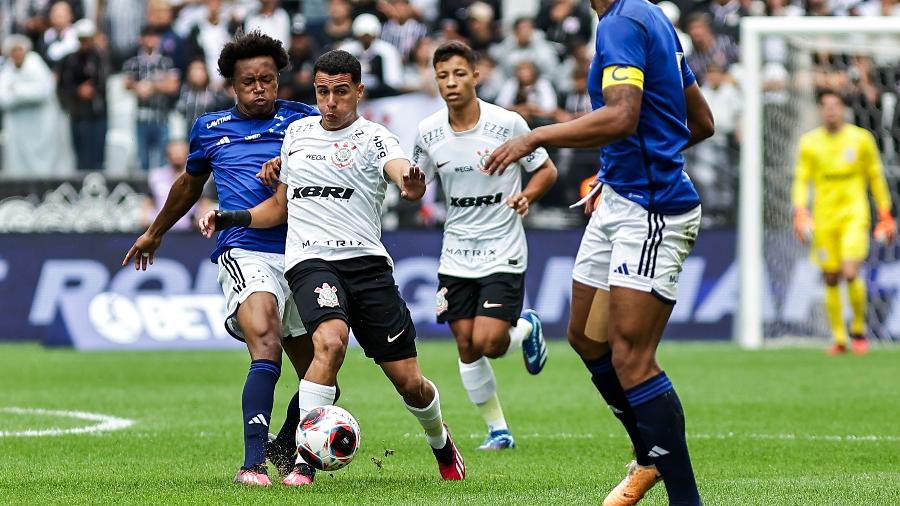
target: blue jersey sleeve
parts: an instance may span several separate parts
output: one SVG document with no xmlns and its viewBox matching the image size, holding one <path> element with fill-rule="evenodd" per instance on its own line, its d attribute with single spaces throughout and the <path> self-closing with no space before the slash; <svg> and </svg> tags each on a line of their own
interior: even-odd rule
<svg viewBox="0 0 900 506">
<path fill-rule="evenodd" d="M 198 119 L 194 124 L 190 132 L 189 147 L 190 152 L 186 164 L 186 172 L 191 175 L 195 176 L 207 174 L 211 172 L 211 166 L 206 151 L 206 147 L 201 136 L 202 128 L 204 128 L 203 122 Z"/>
<path fill-rule="evenodd" d="M 635 20 L 625 16 L 614 16 L 603 21 L 597 32 L 598 42 L 597 46 L 600 50 L 599 59 L 601 70 L 612 65 L 624 65 L 638 68 L 646 72 L 648 35 L 645 28 Z"/>
<path fill-rule="evenodd" d="M 686 89 L 696 82 L 696 77 L 689 65 L 686 58 L 682 57 L 681 60 L 681 68 L 683 88 Z"/>
</svg>

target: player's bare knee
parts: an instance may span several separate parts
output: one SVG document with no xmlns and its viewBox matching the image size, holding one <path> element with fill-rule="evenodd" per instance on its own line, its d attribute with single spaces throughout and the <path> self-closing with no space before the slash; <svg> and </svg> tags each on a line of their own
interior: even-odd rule
<svg viewBox="0 0 900 506">
<path fill-rule="evenodd" d="M 591 340 L 586 335 L 583 330 L 579 330 L 571 325 L 568 326 L 567 333 L 568 342 L 573 349 L 580 356 L 584 356 L 590 352 Z"/>
<path fill-rule="evenodd" d="M 404 399 L 408 403 L 415 402 L 419 404 L 423 401 L 426 396 L 428 384 L 423 376 L 414 374 L 409 374 L 404 376 L 392 378 L 392 381 L 397 391 Z"/>
<path fill-rule="evenodd" d="M 823 272 L 823 280 L 826 285 L 830 287 L 834 287 L 838 286 L 840 279 L 841 274 L 838 272 Z"/>
<path fill-rule="evenodd" d="M 493 359 L 503 356 L 506 352 L 509 346 L 509 338 L 506 336 L 490 336 L 492 337 L 487 337 L 482 340 L 481 349 L 483 356 Z"/>
<path fill-rule="evenodd" d="M 480 349 L 472 340 L 471 335 L 466 338 L 457 337 L 457 347 L 460 359 L 465 363 L 471 363 L 478 359 L 482 356 Z"/>
<path fill-rule="evenodd" d="M 316 335 L 314 340 L 315 348 L 315 359 L 320 358 L 329 362 L 333 362 L 342 363 L 348 345 L 339 333 L 331 331 L 325 331 Z"/>
</svg>

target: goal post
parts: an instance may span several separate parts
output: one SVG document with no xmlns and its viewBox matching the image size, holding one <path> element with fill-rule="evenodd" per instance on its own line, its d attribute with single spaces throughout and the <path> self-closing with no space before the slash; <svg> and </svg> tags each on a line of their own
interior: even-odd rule
<svg viewBox="0 0 900 506">
<path fill-rule="evenodd" d="M 808 53 L 817 51 L 816 44 L 822 41 L 837 41 L 851 48 L 846 54 L 856 54 L 857 50 L 869 54 L 879 54 L 882 50 L 896 52 L 900 41 L 900 23 L 895 17 L 744 17 L 741 23 L 741 65 L 740 84 L 743 94 L 742 139 L 740 157 L 740 177 L 738 199 L 737 257 L 739 272 L 738 305 L 733 322 L 735 342 L 746 349 L 759 349 L 765 344 L 767 336 L 766 318 L 775 301 L 766 300 L 772 280 L 768 277 L 767 255 L 773 252 L 767 245 L 767 234 L 777 233 L 783 236 L 791 230 L 782 215 L 775 232 L 768 231 L 766 227 L 775 227 L 766 218 L 766 201 L 775 190 L 787 196 L 789 209 L 789 180 L 779 174 L 780 189 L 766 185 L 767 155 L 767 122 L 764 116 L 764 71 L 766 64 L 763 45 L 767 39 L 780 38 Z M 811 83 L 796 83 L 793 74 L 788 74 L 790 100 L 802 101 L 804 110 L 810 110 Z M 897 37 L 898 44 L 887 44 L 880 48 L 875 44 L 854 46 L 854 40 L 888 35 Z M 792 166 L 794 153 L 782 145 L 779 151 L 791 159 L 781 160 L 782 171 Z M 783 120 L 797 122 L 789 125 L 793 134 L 799 133 L 802 120 L 799 116 Z M 778 138 L 777 142 L 790 144 L 789 139 Z M 895 65 L 900 69 L 900 54 Z M 803 85 L 806 89 L 797 91 Z"/>
</svg>

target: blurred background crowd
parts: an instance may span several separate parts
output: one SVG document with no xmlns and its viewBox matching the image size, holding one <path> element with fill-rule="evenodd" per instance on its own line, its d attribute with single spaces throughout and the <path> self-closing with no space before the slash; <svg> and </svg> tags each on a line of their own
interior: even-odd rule
<svg viewBox="0 0 900 506">
<path fill-rule="evenodd" d="M 40 200 L 49 188 L 78 193 L 87 173 L 101 173 L 106 181 L 126 184 L 117 197 L 138 209 L 140 226 L 152 218 L 188 155 L 185 140 L 195 119 L 204 112 L 232 107 L 233 97 L 216 68 L 219 51 L 237 30 L 260 30 L 283 42 L 292 62 L 281 78 L 280 97 L 314 104 L 311 69 L 315 57 L 330 49 L 343 48 L 360 58 L 369 100 L 417 96 L 438 107 L 430 59 L 435 46 L 448 39 L 463 39 L 481 54 L 479 97 L 520 113 L 532 127 L 568 120 L 591 111 L 585 80 L 593 52 L 594 15 L 587 0 L 139 0 L 1 0 L 0 7 L 3 62 L 0 66 L 0 107 L 3 111 L 0 198 L 28 195 Z M 717 127 L 716 135 L 687 154 L 689 171 L 704 199 L 704 227 L 734 226 L 742 107 L 739 23 L 743 16 L 900 16 L 900 0 L 669 0 L 659 3 L 676 28 L 686 55 L 712 108 Z M 823 51 L 815 56 L 815 84 L 844 90 L 856 122 L 874 131 L 879 140 L 900 146 L 900 107 L 895 107 L 900 77 L 896 63 L 882 64 L 870 57 L 850 57 Z M 580 183 L 598 169 L 597 150 L 561 150 L 552 154 L 560 170 L 560 181 L 530 218 L 532 226 L 578 226 L 583 218 L 566 206 L 577 199 Z M 774 38 L 765 42 L 764 99 L 768 119 L 790 113 L 786 92 L 789 65 L 785 40 Z M 439 226 L 439 213 L 389 203 L 386 226 Z M 418 122 L 401 110 L 392 112 L 394 122 Z M 108 199 L 121 185 L 101 191 Z M 786 123 L 773 120 L 770 129 Z M 179 226 L 190 228 L 190 219 Z"/>
</svg>

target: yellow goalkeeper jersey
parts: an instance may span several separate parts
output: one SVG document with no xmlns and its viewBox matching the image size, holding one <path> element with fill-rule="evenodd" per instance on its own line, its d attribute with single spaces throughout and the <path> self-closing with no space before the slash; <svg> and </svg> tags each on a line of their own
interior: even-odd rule
<svg viewBox="0 0 900 506">
<path fill-rule="evenodd" d="M 823 127 L 816 128 L 801 137 L 792 191 L 792 201 L 795 209 L 808 207 L 810 196 L 810 184 L 813 188 L 813 218 L 817 229 L 828 229 L 850 222 L 870 224 L 870 212 L 866 188 L 870 188 L 878 210 L 890 209 L 891 201 L 877 147 L 873 136 L 869 131 L 851 124 L 845 124 L 839 132 L 831 134 Z"/>
</svg>

